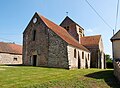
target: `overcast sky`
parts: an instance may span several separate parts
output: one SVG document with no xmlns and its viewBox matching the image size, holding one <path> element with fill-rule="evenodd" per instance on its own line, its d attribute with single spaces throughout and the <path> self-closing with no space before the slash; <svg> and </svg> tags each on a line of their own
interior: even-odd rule
<svg viewBox="0 0 120 88">
<path fill-rule="evenodd" d="M 70 12 L 68 14 L 68 16 L 81 26 L 84 28 L 85 34 L 86 35 L 88 36 L 93 35 L 98 35 L 98 34 L 102 35 L 103 40 L 104 44 L 105 53 L 110 54 L 112 54 L 112 51 L 110 39 L 112 36 L 112 29 L 113 29 L 115 28 L 115 22 L 116 10 L 117 0 L 88 0 L 89 2 L 104 19 L 112 28 L 109 28 L 90 7 L 85 1 L 86 0 L 0 0 L 0 41 L 7 42 L 15 42 L 19 44 L 22 44 L 22 34 L 24 30 L 28 24 L 35 12 L 39 12 L 42 15 L 59 25 L 66 15 L 66 12 Z M 118 15 L 118 24 L 116 32 L 119 30 L 120 26 L 120 18 Z"/>
</svg>

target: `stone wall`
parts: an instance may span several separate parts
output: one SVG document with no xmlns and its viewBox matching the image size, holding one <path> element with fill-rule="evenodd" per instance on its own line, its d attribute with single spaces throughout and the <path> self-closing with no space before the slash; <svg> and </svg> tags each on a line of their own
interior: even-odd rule
<svg viewBox="0 0 120 88">
<path fill-rule="evenodd" d="M 90 68 L 90 53 L 79 49 L 79 48 L 74 47 L 70 45 L 67 46 L 68 51 L 68 55 L 69 67 L 70 69 L 79 68 Z M 76 57 L 74 57 L 74 51 L 76 48 Z M 82 52 L 84 52 L 84 58 L 82 58 Z M 89 58 L 88 56 L 89 53 Z"/>
<path fill-rule="evenodd" d="M 48 63 L 48 67 L 57 67 L 64 68 L 68 68 L 68 61 L 67 50 L 67 46 L 68 44 L 56 34 L 52 31 L 50 29 L 49 31 L 49 48 Z"/>
<path fill-rule="evenodd" d="M 44 23 L 42 21 L 36 14 L 32 19 L 24 32 L 23 37 L 23 64 L 26 65 L 33 65 L 33 55 L 36 55 L 37 56 L 36 65 L 37 66 L 47 66 L 48 52 L 48 45 L 49 47 L 48 42 L 48 29 Z M 35 40 L 33 40 L 33 33 L 34 29 L 36 31 Z M 36 18 L 37 18 L 37 22 L 35 23 L 33 23 L 33 19 Z"/>
<path fill-rule="evenodd" d="M 0 64 L 22 64 L 22 55 L 18 55 L 5 53 L 0 53 Z"/>
<path fill-rule="evenodd" d="M 116 62 L 115 60 L 114 65 L 114 74 L 118 79 L 120 82 L 120 62 Z"/>
<path fill-rule="evenodd" d="M 59 25 L 62 27 L 67 29 L 65 30 L 67 30 L 70 35 L 75 39 L 78 41 L 79 41 L 79 35 L 77 34 L 76 25 L 74 22 L 67 18 L 67 19 L 62 22 L 63 23 Z M 67 27 L 69 27 L 69 31 L 67 28 Z"/>
</svg>

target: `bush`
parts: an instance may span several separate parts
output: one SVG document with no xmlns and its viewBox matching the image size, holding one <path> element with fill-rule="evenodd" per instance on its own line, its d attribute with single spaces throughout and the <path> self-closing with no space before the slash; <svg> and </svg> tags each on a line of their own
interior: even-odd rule
<svg viewBox="0 0 120 88">
<path fill-rule="evenodd" d="M 107 68 L 113 68 L 113 64 L 112 60 L 107 60 L 109 61 L 106 61 Z"/>
</svg>

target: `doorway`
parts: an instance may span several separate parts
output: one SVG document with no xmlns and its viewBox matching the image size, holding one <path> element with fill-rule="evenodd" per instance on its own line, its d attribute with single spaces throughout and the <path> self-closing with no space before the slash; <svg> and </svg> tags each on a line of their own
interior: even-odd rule
<svg viewBox="0 0 120 88">
<path fill-rule="evenodd" d="M 80 56 L 78 51 L 78 69 L 80 69 Z"/>
<path fill-rule="evenodd" d="M 36 66 L 37 59 L 37 55 L 33 55 L 33 66 Z"/>
</svg>

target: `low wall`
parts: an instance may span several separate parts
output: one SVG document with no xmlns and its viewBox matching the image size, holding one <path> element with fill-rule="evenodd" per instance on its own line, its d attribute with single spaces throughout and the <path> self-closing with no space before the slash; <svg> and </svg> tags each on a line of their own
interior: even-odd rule
<svg viewBox="0 0 120 88">
<path fill-rule="evenodd" d="M 120 82 L 120 62 L 118 61 L 116 61 L 118 62 L 114 61 L 114 74 L 118 79 Z"/>
</svg>

